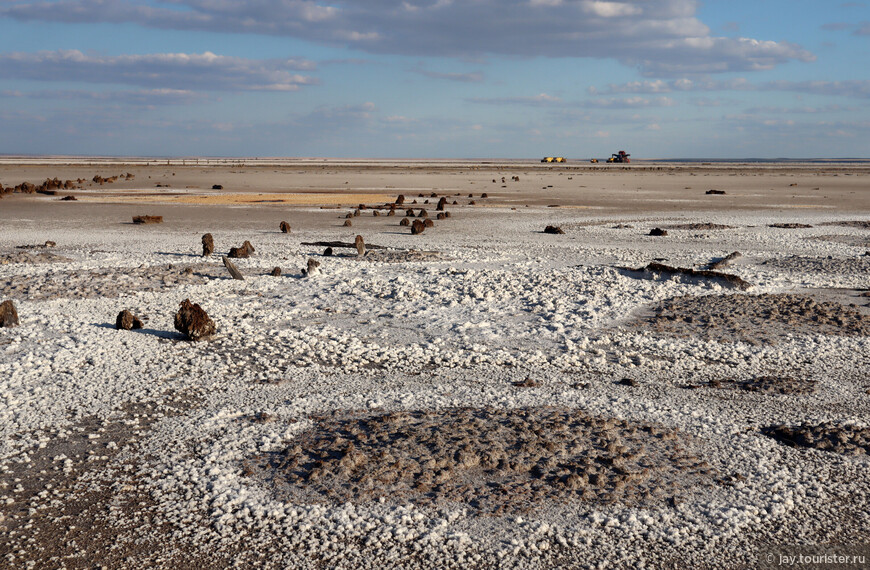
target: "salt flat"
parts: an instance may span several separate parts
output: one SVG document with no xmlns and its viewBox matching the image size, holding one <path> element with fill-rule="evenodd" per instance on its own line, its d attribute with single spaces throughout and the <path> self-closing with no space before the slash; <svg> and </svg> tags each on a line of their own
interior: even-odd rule
<svg viewBox="0 0 870 570">
<path fill-rule="evenodd" d="M 0 329 L 0 524 L 4 528 L 0 553 L 10 567 L 382 567 L 415 568 L 735 567 L 763 565 L 770 550 L 792 544 L 865 545 L 870 541 L 870 307 L 870 167 L 857 164 L 557 166 L 521 162 L 333 161 L 167 164 L 116 161 L 84 164 L 60 160 L 0 163 L 3 187 L 54 178 L 84 181 L 54 195 L 6 193 L 0 203 L 0 301 L 14 300 L 21 326 Z M 189 297 L 214 319 L 218 332 L 208 340 L 187 342 L 172 324 L 180 303 Z M 699 271 L 736 250 L 743 255 L 720 270 L 752 285 L 745 291 L 715 277 L 640 270 L 652 262 Z M 399 223 L 409 208 L 434 218 L 440 196 L 451 214 L 416 236 Z M 234 260 L 246 280 L 231 280 L 220 257 L 247 239 L 257 248 L 252 258 Z M 302 245 L 322 241 L 353 242 L 356 235 L 385 248 L 359 257 L 355 249 Z M 115 330 L 115 316 L 126 308 L 144 320 L 142 330 Z M 200 237 L 213 234 L 216 254 L 202 258 Z M 163 215 L 163 224 L 133 225 L 135 215 Z M 302 277 L 308 259 L 320 261 L 321 275 Z M 391 217 L 383 206 L 401 194 L 406 198 Z M 132 174 L 101 185 L 92 178 Z M 563 235 L 544 234 L 547 225 L 561 227 Z"/>
</svg>

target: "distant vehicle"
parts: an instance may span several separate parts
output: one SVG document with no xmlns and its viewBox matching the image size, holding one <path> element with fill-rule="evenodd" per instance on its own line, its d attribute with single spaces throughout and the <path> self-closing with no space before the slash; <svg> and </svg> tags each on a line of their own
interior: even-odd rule
<svg viewBox="0 0 870 570">
<path fill-rule="evenodd" d="M 593 158 L 593 159 L 590 160 L 590 163 L 594 164 L 598 164 L 599 163 L 598 159 Z"/>
<path fill-rule="evenodd" d="M 563 157 L 545 157 L 540 161 L 543 163 L 562 163 L 567 162 L 567 159 Z"/>
<path fill-rule="evenodd" d="M 627 154 L 623 149 L 617 152 L 619 153 L 612 154 L 611 158 L 607 159 L 607 163 L 630 163 L 630 154 Z"/>
</svg>

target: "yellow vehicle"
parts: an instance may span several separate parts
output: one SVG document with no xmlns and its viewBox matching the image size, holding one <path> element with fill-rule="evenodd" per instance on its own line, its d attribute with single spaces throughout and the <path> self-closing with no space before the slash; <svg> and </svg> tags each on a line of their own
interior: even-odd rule
<svg viewBox="0 0 870 570">
<path fill-rule="evenodd" d="M 594 164 L 598 164 L 599 160 L 594 158 L 590 160 L 590 163 Z"/>
<path fill-rule="evenodd" d="M 562 163 L 567 162 L 567 159 L 563 157 L 545 157 L 540 161 L 543 163 Z"/>
</svg>

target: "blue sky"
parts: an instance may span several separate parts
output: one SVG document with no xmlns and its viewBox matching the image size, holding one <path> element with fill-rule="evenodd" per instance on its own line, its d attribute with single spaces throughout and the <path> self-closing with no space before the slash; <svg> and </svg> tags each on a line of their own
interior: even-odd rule
<svg viewBox="0 0 870 570">
<path fill-rule="evenodd" d="M 265 156 L 523 158 L 551 155 L 603 158 L 620 149 L 648 158 L 705 157 L 870 157 L 870 1 L 832 2 L 801 0 L 709 1 L 679 0 L 596 1 L 592 0 L 263 0 L 236 2 L 228 0 L 0 0 L 0 153 L 168 156 Z"/>
</svg>

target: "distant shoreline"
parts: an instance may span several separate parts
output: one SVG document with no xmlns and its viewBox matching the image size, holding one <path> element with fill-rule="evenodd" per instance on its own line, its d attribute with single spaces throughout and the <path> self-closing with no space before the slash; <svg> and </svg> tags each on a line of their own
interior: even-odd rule
<svg viewBox="0 0 870 570">
<path fill-rule="evenodd" d="M 501 165 L 552 168 L 588 167 L 593 168 L 620 168 L 670 166 L 686 166 L 693 167 L 716 166 L 765 165 L 773 166 L 782 165 L 792 166 L 813 165 L 870 166 L 870 158 L 632 158 L 631 164 L 607 164 L 604 158 L 597 158 L 600 162 L 596 164 L 590 163 L 591 158 L 567 158 L 567 162 L 558 164 L 543 163 L 537 158 L 350 158 L 326 157 L 195 157 L 74 156 L 68 155 L 0 155 L 0 165 L 108 165 L 169 166 L 295 166 L 303 165 L 358 166 L 366 165 L 377 166 L 496 166 Z"/>
</svg>

